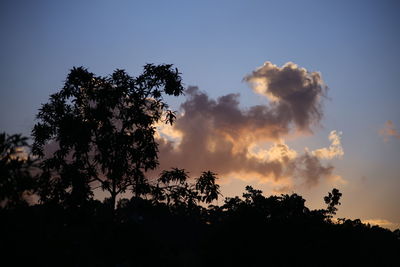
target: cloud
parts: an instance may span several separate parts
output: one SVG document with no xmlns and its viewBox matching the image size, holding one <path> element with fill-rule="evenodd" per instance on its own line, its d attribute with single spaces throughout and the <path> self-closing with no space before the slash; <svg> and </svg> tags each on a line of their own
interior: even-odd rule
<svg viewBox="0 0 400 267">
<path fill-rule="evenodd" d="M 342 176 L 338 175 L 332 175 L 329 177 L 329 181 L 334 185 L 337 186 L 344 185 L 348 184 L 348 181 L 343 178 Z"/>
<path fill-rule="evenodd" d="M 283 194 L 287 194 L 293 192 L 294 192 L 293 189 L 293 185 L 286 185 L 285 184 L 277 186 L 272 189 L 272 193 L 276 195 L 279 194 L 277 195 Z"/>
<path fill-rule="evenodd" d="M 367 220 L 362 220 L 363 223 L 373 225 L 377 225 L 381 227 L 386 228 L 394 229 L 398 228 L 400 224 L 398 223 L 392 222 L 385 219 L 365 219 Z"/>
<path fill-rule="evenodd" d="M 322 104 L 322 100 L 326 94 L 327 88 L 323 81 L 320 73 L 316 72 L 308 72 L 305 68 L 301 68 L 297 65 L 291 62 L 286 63 L 283 67 L 279 67 L 269 62 L 265 62 L 263 66 L 252 72 L 252 74 L 246 76 L 244 79 L 251 84 L 255 92 L 265 96 L 272 101 L 271 109 L 274 109 L 274 113 L 286 123 L 293 122 L 298 130 L 305 131 L 310 131 L 310 126 L 319 122 L 323 115 Z"/>
<path fill-rule="evenodd" d="M 389 137 L 393 136 L 394 137 L 397 139 L 400 139 L 400 134 L 395 128 L 395 127 L 394 123 L 390 120 L 387 120 L 383 128 L 379 131 L 379 134 L 383 136 L 385 142 L 389 141 Z"/>
<path fill-rule="evenodd" d="M 296 158 L 293 163 L 293 172 L 288 172 L 296 178 L 298 177 L 303 178 L 305 184 L 310 187 L 318 184 L 320 178 L 327 178 L 331 177 L 334 167 L 331 165 L 324 166 L 319 159 L 319 158 L 307 152 L 302 155 Z"/>
<path fill-rule="evenodd" d="M 11 154 L 10 157 L 13 160 L 17 160 L 24 161 L 28 160 L 28 159 L 30 156 L 29 148 L 25 146 L 20 146 L 22 147 L 16 147 L 14 153 Z"/>
<path fill-rule="evenodd" d="M 321 159 L 327 159 L 343 155 L 340 140 L 340 133 L 335 131 L 330 133 L 331 146 L 310 152 L 307 150 L 301 153 L 294 151 L 285 143 L 284 138 L 298 132 L 311 132 L 312 127 L 319 124 L 323 115 L 322 103 L 326 90 L 320 74 L 315 72 L 311 73 L 293 63 L 288 63 L 280 68 L 268 62 L 245 78 L 252 86 L 254 90 L 268 97 L 271 101 L 264 105 L 256 105 L 245 109 L 239 108 L 239 94 L 229 94 L 213 99 L 196 87 L 189 87 L 186 91 L 186 101 L 181 104 L 181 112 L 173 126 L 158 126 L 159 157 L 160 163 L 159 170 L 175 167 L 185 168 L 193 175 L 197 175 L 206 170 L 216 171 L 221 176 L 229 177 L 233 176 L 248 180 L 283 182 L 280 186 L 287 189 L 289 179 L 296 179 L 309 186 L 316 185 L 321 178 L 333 176 L 333 166 L 322 163 Z"/>
<path fill-rule="evenodd" d="M 312 154 L 319 158 L 324 159 L 331 159 L 337 157 L 341 158 L 344 154 L 344 153 L 341 142 L 341 138 L 342 132 L 332 131 L 331 132 L 329 136 L 329 140 L 331 141 L 331 145 L 327 148 L 323 148 L 312 151 Z"/>
<path fill-rule="evenodd" d="M 292 160 L 297 157 L 297 151 L 293 150 L 281 140 L 281 141 L 278 142 L 273 144 L 269 149 L 263 149 L 256 145 L 253 145 L 249 146 L 248 153 L 249 156 L 258 157 L 256 158 L 262 159 L 275 160 L 281 162 L 287 162 L 288 160 Z"/>
</svg>

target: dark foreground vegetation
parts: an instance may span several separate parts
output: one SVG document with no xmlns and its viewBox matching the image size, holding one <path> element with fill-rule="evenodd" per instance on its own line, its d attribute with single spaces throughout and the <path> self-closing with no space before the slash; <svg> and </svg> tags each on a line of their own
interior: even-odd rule
<svg viewBox="0 0 400 267">
<path fill-rule="evenodd" d="M 183 201 L 168 204 L 141 198 L 124 199 L 120 201 L 116 210 L 112 211 L 107 203 L 91 200 L 83 207 L 76 209 L 47 204 L 1 210 L 1 249 L 3 264 L 9 259 L 13 266 L 398 266 L 399 244 L 399 235 L 386 229 L 363 224 L 358 220 L 344 220 L 334 223 L 329 220 L 326 210 L 315 210 L 311 211 L 304 206 L 304 199 L 297 195 L 290 195 L 265 197 L 251 188 L 247 188 L 244 199 L 236 198 L 228 199 L 224 205 L 206 208 Z"/>
<path fill-rule="evenodd" d="M 145 173 L 158 165 L 154 124 L 163 121 L 173 124 L 175 116 L 164 101 L 163 94 L 179 96 L 183 91 L 180 74 L 169 65 L 146 65 L 142 75 L 133 78 L 120 69 L 108 77 L 98 77 L 82 68 L 73 69 L 68 76 L 64 87 L 42 106 L 38 114 L 38 121 L 33 130 L 34 145 L 28 150 L 27 139 L 18 135 L 0 134 L 0 262 L 2 266 L 398 266 L 400 247 L 399 230 L 393 231 L 364 224 L 359 220 L 333 219 L 342 194 L 335 188 L 323 199 L 327 206 L 324 210 L 310 210 L 305 205 L 305 200 L 298 194 L 265 197 L 260 191 L 248 186 L 241 197 L 225 198 L 222 205 L 214 205 L 221 197 L 216 173 L 205 171 L 200 176 L 190 178 L 185 170 L 177 168 L 163 171 L 158 177 L 150 177 Z M 100 190 L 110 196 L 103 201 L 96 200 L 95 193 Z M 122 193 L 129 193 L 130 198 L 121 198 Z"/>
</svg>

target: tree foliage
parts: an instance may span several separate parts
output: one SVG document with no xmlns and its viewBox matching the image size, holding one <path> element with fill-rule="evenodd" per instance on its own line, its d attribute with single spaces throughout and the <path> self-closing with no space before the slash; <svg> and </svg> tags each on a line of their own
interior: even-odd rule
<svg viewBox="0 0 400 267">
<path fill-rule="evenodd" d="M 32 174 L 34 166 L 34 160 L 29 154 L 27 140 L 27 138 L 18 134 L 8 135 L 5 133 L 0 133 L 0 203 L 8 208 L 14 208 L 20 206 L 27 206 L 27 199 L 35 190 L 35 181 Z"/>
<path fill-rule="evenodd" d="M 327 205 L 327 213 L 331 216 L 336 214 L 337 208 L 336 206 L 341 205 L 340 200 L 342 193 L 340 193 L 338 189 L 334 188 L 333 190 L 332 188 L 332 192 L 328 192 L 328 195 L 324 197 L 324 200 Z"/>
<path fill-rule="evenodd" d="M 82 67 L 72 69 L 67 78 L 64 87 L 58 92 L 50 96 L 49 102 L 43 105 L 37 115 L 38 122 L 34 127 L 32 133 L 34 140 L 32 152 L 43 159 L 40 196 L 43 201 L 65 202 L 74 206 L 80 205 L 92 197 L 94 187 L 99 186 L 110 193 L 113 207 L 117 195 L 130 190 L 137 196 L 145 193 L 147 182 L 143 173 L 157 166 L 158 162 L 157 154 L 158 148 L 154 138 L 155 130 L 155 124 L 162 121 L 173 124 L 175 117 L 174 111 L 170 111 L 162 96 L 167 95 L 180 96 L 183 92 L 180 74 L 177 69 L 173 69 L 171 65 L 155 65 L 149 64 L 144 67 L 144 73 L 135 78 L 130 76 L 123 70 L 116 70 L 112 75 L 105 77 L 97 76 Z M 55 152 L 49 155 L 46 151 L 46 145 L 55 147 Z"/>
<path fill-rule="evenodd" d="M 218 184 L 216 184 L 217 174 L 210 171 L 203 172 L 199 177 L 195 179 L 195 183 L 188 183 L 189 174 L 183 169 L 173 168 L 170 170 L 163 170 L 158 179 L 156 185 L 152 186 L 151 194 L 155 202 L 165 202 L 169 206 L 182 208 L 183 207 L 190 209 L 196 208 L 200 208 L 198 205 L 203 202 L 203 203 L 210 204 L 221 195 Z"/>
</svg>

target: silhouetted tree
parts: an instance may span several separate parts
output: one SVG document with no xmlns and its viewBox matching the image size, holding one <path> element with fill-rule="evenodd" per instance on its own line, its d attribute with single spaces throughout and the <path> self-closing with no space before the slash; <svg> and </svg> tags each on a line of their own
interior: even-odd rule
<svg viewBox="0 0 400 267">
<path fill-rule="evenodd" d="M 187 182 L 188 177 L 188 173 L 183 169 L 175 168 L 170 169 L 172 170 L 164 170 L 160 175 L 157 181 L 157 185 L 153 187 L 153 196 L 156 201 L 166 201 L 167 206 L 173 205 L 177 206 L 185 203 L 189 201 L 188 197 L 189 198 L 193 195 L 190 191 L 190 186 Z"/>
<path fill-rule="evenodd" d="M 331 191 L 333 192 L 328 192 L 328 195 L 324 197 L 324 200 L 327 205 L 327 212 L 329 217 L 332 217 L 332 215 L 335 215 L 337 210 L 336 206 L 339 205 L 341 205 L 341 203 L 339 202 L 342 195 L 342 193 L 340 193 L 338 189 L 335 188 Z"/>
<path fill-rule="evenodd" d="M 14 208 L 20 206 L 27 206 L 27 197 L 35 192 L 35 182 L 31 172 L 34 167 L 34 161 L 30 155 L 28 149 L 27 138 L 18 134 L 12 135 L 8 135 L 5 133 L 0 133 L 0 204 L 7 208 Z"/>
<path fill-rule="evenodd" d="M 243 194 L 243 199 L 244 197 L 246 203 L 252 205 L 250 204 L 254 204 L 258 202 L 258 200 L 262 200 L 265 198 L 262 194 L 262 191 L 260 190 L 255 189 L 251 186 L 246 186 L 245 188 L 246 192 L 244 193 Z"/>
<path fill-rule="evenodd" d="M 281 196 L 281 201 L 282 209 L 285 211 L 287 218 L 298 218 L 308 213 L 309 212 L 308 208 L 305 207 L 305 199 L 304 199 L 299 195 L 295 193 L 294 193 L 290 195 L 286 194 Z"/>
<path fill-rule="evenodd" d="M 137 197 L 149 191 L 144 172 L 157 166 L 158 162 L 157 156 L 158 148 L 154 138 L 155 130 L 155 124 L 161 121 L 173 124 L 176 115 L 168 107 L 163 98 L 163 94 L 178 96 L 183 93 L 180 74 L 177 69 L 172 69 L 172 65 L 156 65 L 149 64 L 144 67 L 144 73 L 135 78 L 130 76 L 123 70 L 117 70 L 111 75 L 107 77 L 96 76 L 82 67 L 71 69 L 63 88 L 58 92 L 50 96 L 49 102 L 43 105 L 37 115 L 39 121 L 34 127 L 32 134 L 34 138 L 33 153 L 41 158 L 43 173 L 41 177 L 41 187 L 40 194 L 42 201 L 51 201 L 62 202 L 74 206 L 80 206 L 93 196 L 93 190 L 95 186 L 99 186 L 110 193 L 110 205 L 114 208 L 117 195 L 131 189 Z M 46 144 L 55 147 L 56 151 L 50 155 L 46 152 Z"/>
<path fill-rule="evenodd" d="M 208 204 L 218 199 L 219 194 L 220 196 L 219 186 L 216 182 L 217 178 L 216 174 L 210 171 L 203 172 L 199 177 L 195 179 L 195 183 L 188 183 L 189 174 L 183 169 L 173 168 L 170 170 L 165 170 L 161 173 L 156 185 L 152 186 L 151 194 L 154 201 L 158 203 L 163 202 L 168 206 L 176 210 L 188 212 L 196 210 L 198 211 L 202 210 L 202 207 L 198 205 L 202 202 Z"/>
<path fill-rule="evenodd" d="M 201 176 L 196 180 L 196 184 L 195 186 L 196 190 L 198 190 L 201 195 L 200 196 L 201 201 L 205 202 L 206 203 L 210 203 L 218 199 L 218 196 L 221 195 L 218 184 L 216 184 L 217 174 L 210 171 L 205 171 L 207 172 L 203 172 Z"/>
</svg>

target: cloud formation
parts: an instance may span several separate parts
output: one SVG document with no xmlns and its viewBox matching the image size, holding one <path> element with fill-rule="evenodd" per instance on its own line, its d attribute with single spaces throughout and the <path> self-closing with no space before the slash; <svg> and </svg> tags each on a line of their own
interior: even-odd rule
<svg viewBox="0 0 400 267">
<path fill-rule="evenodd" d="M 370 219 L 362 220 L 363 223 L 373 225 L 377 225 L 384 228 L 388 228 L 393 230 L 398 228 L 400 224 L 400 223 L 392 222 L 388 220 L 384 219 L 379 219 L 380 218 L 376 219 Z"/>
<path fill-rule="evenodd" d="M 263 66 L 244 78 L 256 92 L 266 96 L 270 100 L 267 105 L 256 105 L 245 109 L 239 108 L 239 94 L 231 94 L 222 96 L 215 100 L 210 98 L 196 87 L 189 87 L 186 91 L 187 100 L 181 105 L 181 112 L 173 126 L 160 125 L 158 129 L 159 133 L 159 147 L 160 169 L 168 169 L 172 167 L 186 168 L 193 175 L 197 175 L 205 170 L 211 170 L 216 172 L 221 176 L 230 176 L 234 174 L 243 179 L 257 179 L 261 181 L 286 181 L 286 188 L 288 179 L 296 179 L 309 186 L 316 185 L 320 179 L 324 177 L 328 178 L 332 176 L 333 166 L 324 164 L 321 160 L 343 155 L 343 151 L 340 143 L 340 133 L 334 131 L 330 133 L 331 146 L 313 151 L 306 150 L 301 153 L 294 151 L 283 140 L 289 135 L 303 132 L 312 133 L 312 127 L 319 124 L 323 115 L 322 104 L 327 88 L 324 84 L 320 74 L 316 72 L 311 73 L 293 63 L 288 63 L 280 68 L 267 61 Z"/>
<path fill-rule="evenodd" d="M 379 134 L 383 136 L 385 142 L 389 141 L 389 138 L 392 137 L 397 138 L 395 139 L 400 139 L 400 134 L 395 128 L 395 127 L 394 123 L 390 120 L 387 120 L 383 128 L 379 131 Z"/>
<path fill-rule="evenodd" d="M 300 68 L 295 63 L 289 62 L 281 67 L 276 66 L 270 62 L 265 62 L 264 65 L 254 71 L 243 79 L 250 83 L 255 92 L 264 95 L 272 102 L 271 107 L 279 119 L 286 124 L 293 123 L 298 130 L 306 131 L 310 131 L 310 126 L 319 122 L 323 115 L 322 104 L 322 98 L 326 95 L 327 87 L 324 83 L 319 72 L 309 72 L 304 68 Z"/>
<path fill-rule="evenodd" d="M 341 158 L 344 154 L 344 153 L 341 142 L 341 138 L 342 132 L 332 131 L 331 132 L 328 138 L 331 142 L 331 145 L 327 148 L 323 148 L 312 151 L 312 154 L 319 158 L 324 159 L 331 159 L 337 157 Z"/>
</svg>

